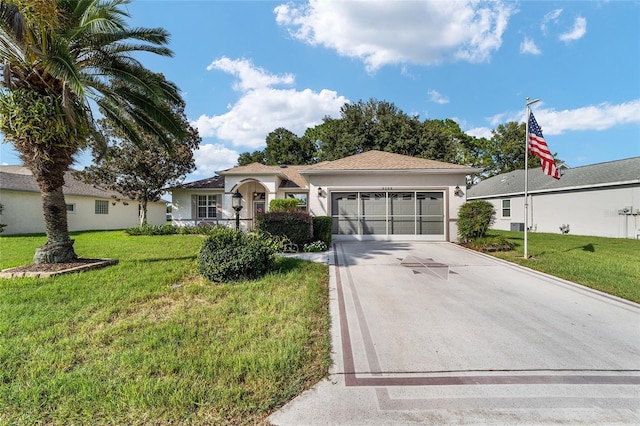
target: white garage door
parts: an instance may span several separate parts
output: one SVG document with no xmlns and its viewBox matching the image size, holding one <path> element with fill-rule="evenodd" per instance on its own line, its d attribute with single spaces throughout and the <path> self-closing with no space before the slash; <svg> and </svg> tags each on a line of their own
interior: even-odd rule
<svg viewBox="0 0 640 426">
<path fill-rule="evenodd" d="M 425 239 L 444 240 L 445 233 L 444 222 L 445 216 L 443 192 L 405 191 L 387 191 L 383 192 L 331 192 L 331 209 L 333 220 L 333 234 L 337 236 L 353 236 L 366 237 L 361 239 L 390 239 L 394 236 L 425 236 Z"/>
</svg>

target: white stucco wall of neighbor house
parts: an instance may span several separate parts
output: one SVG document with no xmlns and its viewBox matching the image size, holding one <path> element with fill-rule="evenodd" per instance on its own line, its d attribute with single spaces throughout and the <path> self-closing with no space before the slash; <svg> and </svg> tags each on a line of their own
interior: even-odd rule
<svg viewBox="0 0 640 426">
<path fill-rule="evenodd" d="M 460 174 L 440 173 L 425 174 L 409 173 L 386 173 L 382 172 L 374 173 L 370 172 L 361 174 L 309 175 L 309 212 L 315 216 L 331 216 L 331 193 L 342 191 L 430 191 L 443 192 L 445 207 L 445 233 L 443 239 L 447 241 L 457 241 L 457 221 L 458 209 L 466 201 L 465 176 Z M 459 195 L 453 194 L 457 185 L 463 192 Z M 322 188 L 322 195 L 319 195 L 319 188 Z M 411 236 L 397 237 L 407 239 Z M 417 239 L 421 239 L 421 236 L 413 236 Z"/>
<path fill-rule="evenodd" d="M 139 222 L 139 202 L 127 200 L 128 204 L 108 198 L 100 198 L 84 196 L 65 195 L 65 201 L 68 207 L 68 231 L 74 231 L 122 229 L 137 226 Z M 8 224 L 3 233 L 7 235 L 17 234 L 44 233 L 45 227 L 42 210 L 41 197 L 39 193 L 26 191 L 18 191 L 2 190 L 0 194 L 0 201 L 4 206 L 4 210 L 0 218 L 0 223 Z M 166 203 L 162 201 L 148 204 L 148 223 L 155 225 L 163 225 L 166 221 Z M 102 202 L 102 213 L 96 213 L 96 201 Z M 103 210 L 106 202 L 106 210 Z"/>
<path fill-rule="evenodd" d="M 594 189 L 542 194 L 538 193 L 530 194 L 529 199 L 529 225 L 534 232 L 560 233 L 560 226 L 569 224 L 570 234 L 585 235 L 619 238 L 635 238 L 640 225 L 640 186 L 627 186 L 625 187 Z M 496 209 L 496 221 L 493 228 L 503 230 L 510 230 L 512 222 L 524 223 L 524 196 L 489 199 Z M 510 217 L 506 217 L 503 211 L 503 202 L 506 199 L 510 200 L 511 210 Z M 619 214 L 625 207 L 630 208 L 630 213 L 639 212 L 635 214 Z"/>
</svg>

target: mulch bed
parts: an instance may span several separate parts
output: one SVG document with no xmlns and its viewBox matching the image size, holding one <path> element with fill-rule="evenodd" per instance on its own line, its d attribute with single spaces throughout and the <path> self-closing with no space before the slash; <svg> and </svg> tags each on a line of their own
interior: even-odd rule
<svg viewBox="0 0 640 426">
<path fill-rule="evenodd" d="M 54 276 L 69 273 L 81 272 L 100 268 L 112 265 L 117 264 L 119 260 L 111 259 L 77 259 L 76 261 L 65 263 L 56 263 L 34 264 L 25 265 L 7 269 L 0 271 L 0 278 L 33 277 L 37 277 L 41 278 Z"/>
</svg>

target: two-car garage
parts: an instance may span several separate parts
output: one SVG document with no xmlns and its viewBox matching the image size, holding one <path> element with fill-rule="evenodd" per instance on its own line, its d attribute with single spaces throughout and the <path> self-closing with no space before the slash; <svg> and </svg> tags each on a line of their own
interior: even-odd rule
<svg viewBox="0 0 640 426">
<path fill-rule="evenodd" d="M 330 203 L 331 215 L 333 219 L 333 236 L 350 236 L 359 239 L 405 239 L 410 236 L 422 236 L 418 239 L 442 241 L 446 239 L 445 232 L 445 195 L 443 191 L 403 191 L 339 191 L 331 192 Z"/>
</svg>

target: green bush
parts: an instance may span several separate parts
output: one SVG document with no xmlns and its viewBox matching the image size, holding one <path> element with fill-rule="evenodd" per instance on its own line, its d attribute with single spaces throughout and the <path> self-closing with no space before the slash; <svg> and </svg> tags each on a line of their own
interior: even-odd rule
<svg viewBox="0 0 640 426">
<path fill-rule="evenodd" d="M 275 251 L 272 245 L 265 241 L 260 234 L 248 234 L 225 227 L 218 227 L 208 239 L 203 243 L 198 256 L 198 270 L 201 275 L 213 282 L 225 282 L 246 279 L 254 279 L 262 276 L 272 269 L 275 262 Z"/>
<path fill-rule="evenodd" d="M 187 235 L 193 234 L 204 235 L 211 235 L 215 233 L 219 227 L 225 227 L 224 225 L 212 224 L 207 224 L 203 223 L 196 226 L 180 226 L 176 228 L 178 234 Z"/>
<path fill-rule="evenodd" d="M 488 236 L 476 239 L 466 245 L 470 248 L 479 251 L 487 252 L 506 251 L 512 251 L 516 245 L 503 236 Z"/>
<path fill-rule="evenodd" d="M 129 235 L 133 236 L 150 235 L 168 235 L 177 233 L 177 228 L 169 224 L 160 226 L 156 225 L 144 224 L 144 225 L 131 228 L 125 229 L 125 232 Z"/>
<path fill-rule="evenodd" d="M 270 201 L 269 206 L 269 211 L 274 213 L 281 212 L 296 212 L 299 204 L 298 200 L 294 198 L 286 198 L 284 199 L 275 199 Z"/>
<path fill-rule="evenodd" d="M 257 216 L 256 221 L 256 227 L 259 232 L 281 237 L 287 237 L 299 249 L 312 240 L 312 218 L 307 212 L 294 211 L 296 212 L 269 212 Z"/>
<path fill-rule="evenodd" d="M 331 246 L 332 238 L 332 227 L 333 221 L 330 216 L 317 216 L 313 218 L 313 239 L 316 240 L 322 241 L 327 247 Z"/>
<path fill-rule="evenodd" d="M 493 206 L 490 202 L 482 200 L 474 200 L 466 203 L 461 206 L 458 212 L 458 235 L 462 242 L 467 242 L 484 237 L 486 233 L 495 220 L 495 210 Z"/>
<path fill-rule="evenodd" d="M 322 252 L 327 250 L 327 246 L 323 241 L 319 241 L 319 240 L 312 243 L 306 244 L 304 245 L 303 250 L 305 252 Z"/>
</svg>

